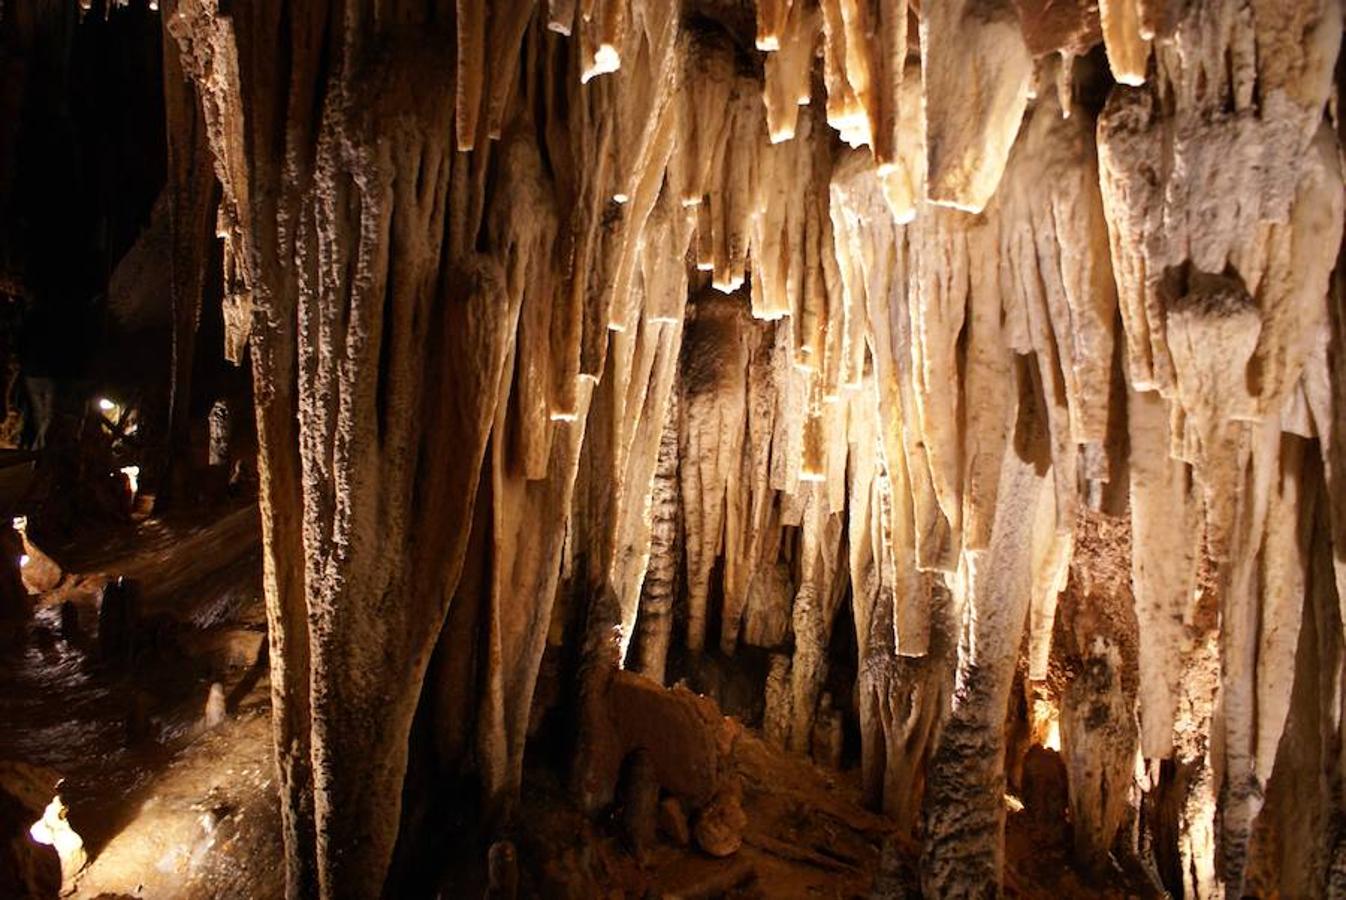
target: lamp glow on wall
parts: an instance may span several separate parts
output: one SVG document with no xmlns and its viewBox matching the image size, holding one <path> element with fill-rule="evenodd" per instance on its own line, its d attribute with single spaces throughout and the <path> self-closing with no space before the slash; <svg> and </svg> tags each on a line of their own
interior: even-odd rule
<svg viewBox="0 0 1346 900">
<path fill-rule="evenodd" d="M 109 422 L 115 425 L 120 421 L 122 414 L 122 409 L 119 403 L 107 397 L 102 397 L 96 400 L 96 406 L 100 414 Z"/>
</svg>

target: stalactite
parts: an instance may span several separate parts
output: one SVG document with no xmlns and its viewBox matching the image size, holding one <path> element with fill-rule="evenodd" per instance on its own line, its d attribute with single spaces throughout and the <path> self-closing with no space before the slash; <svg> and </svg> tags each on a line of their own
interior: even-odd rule
<svg viewBox="0 0 1346 900">
<path fill-rule="evenodd" d="M 514 340 L 497 386 L 483 385 L 496 393 L 490 446 L 493 514 L 492 574 L 487 619 L 488 642 L 478 740 L 486 791 L 492 814 L 504 817 L 521 771 L 523 744 L 534 684 L 560 575 L 559 548 L 565 533 L 566 517 L 544 514 L 568 507 L 584 430 L 569 422 L 554 422 L 535 415 L 527 420 L 535 430 L 520 459 L 512 454 L 510 398 L 517 391 L 525 398 L 528 371 L 521 355 L 530 348 Z M 557 224 L 537 149 L 523 138 L 505 143 L 500 164 L 508 168 L 508 194 L 499 202 L 500 219 L 487 222 L 493 245 L 512 263 L 504 278 L 510 305 L 525 322 L 530 307 L 548 307 L 553 300 L 549 275 L 550 249 Z M 528 529 L 525 536 L 505 526 L 512 521 Z M 534 525 L 545 520 L 549 527 L 540 533 Z"/>
<path fill-rule="evenodd" d="M 1119 84 L 1135 86 L 1145 82 L 1150 54 L 1150 38 L 1146 35 L 1141 16 L 1141 0 L 1099 0 L 1102 33 L 1107 49 L 1107 55 L 1114 77 Z"/>
<path fill-rule="evenodd" d="M 1226 560 L 1242 491 L 1241 473 L 1246 463 L 1245 426 L 1226 417 L 1232 412 L 1249 409 L 1245 371 L 1260 334 L 1260 317 L 1251 299 L 1238 281 L 1205 275 L 1193 277 L 1190 291 L 1171 307 L 1168 316 L 1169 343 L 1177 384 L 1177 395 L 1182 406 L 1186 451 L 1173 454 L 1192 457 L 1198 478 L 1205 488 L 1207 540 L 1213 557 Z"/>
<path fill-rule="evenodd" d="M 771 53 L 765 59 L 763 97 L 770 141 L 774 144 L 795 138 L 800 107 L 811 103 L 812 65 L 819 27 L 819 11 L 809 3 L 786 0 L 769 0 L 759 5 L 758 49 L 780 51 Z M 781 9 L 787 10 L 782 18 Z"/>
<path fill-rule="evenodd" d="M 962 447 L 961 508 L 955 521 L 962 520 L 963 544 L 966 550 L 982 550 L 989 544 L 997 501 L 999 472 L 1013 424 L 1009 417 L 1013 384 L 1011 348 L 1002 331 L 1002 300 L 994 266 L 997 256 L 994 248 L 997 235 L 995 224 L 988 222 L 966 229 L 967 259 L 972 271 L 967 273 L 965 370 L 963 380 L 966 401 Z"/>
<path fill-rule="evenodd" d="M 500 451 L 501 441 L 493 441 L 495 456 L 492 463 L 495 533 L 489 626 L 487 673 L 478 728 L 479 751 L 490 811 L 506 821 L 522 779 L 523 756 L 529 714 L 561 571 L 560 554 L 569 518 L 557 512 L 570 508 L 584 435 L 584 416 L 574 422 L 555 422 L 547 477 L 534 481 L 510 472 Z M 497 403 L 496 437 L 506 424 L 505 403 Z M 580 403 L 588 408 L 591 387 L 581 386 Z M 538 522 L 548 523 L 539 533 Z"/>
<path fill-rule="evenodd" d="M 683 324 L 647 321 L 641 324 L 632 341 L 638 347 L 634 366 L 629 366 L 627 413 L 616 420 L 629 429 L 624 464 L 615 475 L 612 520 L 614 526 L 609 581 L 616 591 L 622 616 L 621 626 L 624 641 L 628 641 L 634 630 L 642 581 L 646 578 L 653 522 L 650 511 L 656 470 L 660 464 L 665 423 L 675 380 Z"/>
<path fill-rule="evenodd" d="M 215 158 L 215 172 L 223 193 L 216 228 L 224 243 L 225 296 L 224 301 L 225 355 L 228 360 L 239 362 L 252 325 L 252 278 L 249 239 L 251 205 L 242 109 L 244 99 L 240 81 L 237 42 L 233 20 L 220 15 L 215 0 L 188 0 L 165 10 L 167 31 L 179 42 L 183 69 L 197 82 L 208 141 Z"/>
<path fill-rule="evenodd" d="M 772 564 L 777 548 L 770 539 L 777 530 L 772 528 L 773 494 L 770 485 L 771 434 L 775 423 L 778 394 L 774 328 L 758 326 L 750 338 L 745 404 L 746 422 L 744 449 L 739 467 L 731 470 L 726 502 L 723 593 L 720 647 L 725 654 L 732 654 L 738 644 L 741 624 L 757 579 L 762 576 L 761 568 Z M 780 599 L 772 597 L 768 602 L 775 604 Z"/>
<path fill-rule="evenodd" d="M 267 608 L 271 690 L 282 830 L 286 853 L 286 893 L 293 897 L 311 893 L 317 884 L 310 724 L 309 641 L 304 600 L 303 496 L 297 447 L 295 361 L 297 339 L 294 292 L 277 283 L 288 266 L 274 239 L 282 222 L 293 222 L 297 213 L 294 193 L 257 216 L 249 201 L 254 186 L 279 187 L 282 169 L 271 156 L 249 161 L 243 138 L 244 98 L 239 80 L 239 54 L 233 21 L 221 17 L 216 3 L 193 0 L 164 11 L 167 30 L 180 45 L 183 67 L 196 84 L 222 195 L 216 232 L 223 235 L 225 291 L 223 306 L 226 358 L 240 359 L 244 340 L 250 339 L 259 446 L 259 501 L 263 546 L 263 579 Z M 313 140 L 297 121 L 288 173 L 294 188 L 310 179 L 312 148 L 296 145 Z M 302 93 L 314 91 L 317 79 L 311 57 L 300 57 L 292 81 Z M 275 307 L 254 317 L 250 290 L 258 283 Z M 296 23 L 301 37 L 322 26 L 319 15 Z M 292 232 L 285 231 L 288 249 L 296 249 Z"/>
<path fill-rule="evenodd" d="M 1030 59 L 1017 21 L 1009 4 L 960 2 L 921 5 L 920 31 L 927 139 L 927 190 L 931 201 L 975 212 L 984 209 L 997 187 L 1027 103 L 1031 70 Z"/>
<path fill-rule="evenodd" d="M 869 167 L 861 157 L 852 157 L 838 166 L 832 187 L 832 211 L 841 278 L 845 291 L 863 294 L 868 320 L 869 350 L 873 359 L 883 428 L 882 438 L 891 484 L 891 523 L 897 596 L 896 611 L 898 649 L 905 655 L 923 654 L 929 631 L 928 578 L 917 569 L 939 567 L 949 551 L 949 525 L 934 500 L 926 452 L 921 440 L 912 393 L 912 332 L 908 301 L 907 250 L 902 233 L 884 213 L 886 206 L 873 181 L 868 179 Z"/>
<path fill-rule="evenodd" d="M 1025 335 L 1017 333 L 1028 322 L 1016 321 L 1010 345 L 1018 352 L 1056 353 L 1069 412 L 1069 443 L 1100 444 L 1106 439 L 1111 384 L 1116 300 L 1094 140 L 1085 113 L 1077 107 L 1068 118 L 1054 96 L 1041 97 L 1029 117 L 1009 165 L 998 209 L 1001 226 L 999 256 L 1007 283 L 1001 288 L 1014 299 L 1007 301 L 1011 319 L 1032 318 L 1029 309 L 1040 308 L 1048 328 Z M 1035 339 L 1041 334 L 1049 339 L 1050 347 Z"/>
<path fill-rule="evenodd" d="M 1342 352 L 1346 344 L 1346 309 L 1342 299 L 1346 294 L 1343 283 L 1343 267 L 1339 264 L 1333 277 L 1329 299 L 1328 325 L 1316 351 L 1310 356 L 1303 378 L 1306 400 L 1314 432 L 1318 439 L 1324 474 L 1324 501 L 1335 547 L 1339 535 L 1346 534 L 1346 506 L 1341 489 L 1342 472 L 1346 469 L 1346 418 L 1333 412 L 1346 398 L 1346 355 Z M 1346 554 L 1338 553 L 1332 558 L 1337 593 L 1346 612 Z"/>
<path fill-rule="evenodd" d="M 1259 577 L 1260 606 L 1256 656 L 1257 730 L 1254 743 L 1255 771 L 1263 786 L 1269 781 L 1290 708 L 1295 653 L 1297 648 L 1309 575 L 1309 549 L 1317 499 L 1312 484 L 1306 484 L 1304 440 L 1284 433 L 1280 439 L 1280 473 L 1270 492 Z"/>
<path fill-rule="evenodd" d="M 1241 892 L 1252 822 L 1260 810 L 1269 760 L 1283 724 L 1286 662 L 1267 646 L 1266 669 L 1258 665 L 1260 608 L 1279 595 L 1259 582 L 1258 561 L 1270 500 L 1281 492 L 1280 430 L 1309 430 L 1283 418 L 1324 321 L 1324 293 L 1334 253 L 1309 251 L 1303 237 L 1325 235 L 1330 246 L 1340 244 L 1341 192 L 1333 137 L 1319 124 L 1329 88 L 1325 65 L 1340 45 L 1340 12 L 1330 4 L 1298 5 L 1292 17 L 1306 39 L 1289 48 L 1280 24 L 1259 9 L 1195 3 L 1178 16 L 1155 44 L 1156 76 L 1172 104 L 1159 106 L 1154 88 L 1116 88 L 1098 122 L 1103 193 L 1128 344 L 1129 375 L 1138 389 L 1157 389 L 1168 401 L 1173 456 L 1190 462 L 1203 498 L 1206 546 L 1217 567 L 1221 611 L 1220 700 L 1216 724 L 1221 733 L 1206 772 L 1200 756 L 1180 749 L 1180 756 L 1193 761 L 1184 847 L 1199 892 L 1212 890 L 1216 873 L 1202 834 L 1217 792 L 1220 797 L 1220 879 L 1230 892 Z M 1148 520 L 1148 502 L 1180 489 L 1132 446 L 1132 494 L 1138 553 L 1157 563 L 1159 519 Z M 1167 649 L 1142 649 L 1142 720 L 1146 754 L 1165 749 L 1168 686 L 1152 707 L 1154 684 L 1150 660 Z M 1138 565 L 1136 597 L 1142 622 L 1152 621 L 1159 592 L 1185 584 L 1184 572 Z M 1246 205 L 1222 202 L 1235 191 L 1250 197 Z M 1137 7 L 1118 6 L 1134 25 Z M 1171 615 L 1184 607 L 1175 591 Z"/>
<path fill-rule="evenodd" d="M 727 486 L 732 471 L 738 466 L 742 451 L 747 356 L 741 303 L 709 294 L 696 304 L 687 331 L 684 352 L 689 364 L 684 370 L 683 431 L 680 474 L 686 539 L 688 624 L 687 643 L 690 650 L 699 651 L 704 644 L 711 573 L 722 547 Z"/>
<path fill-rule="evenodd" d="M 457 33 L 457 71 L 455 80 L 457 95 L 455 103 L 456 118 L 457 150 L 470 152 L 475 146 L 484 88 L 482 81 L 487 72 L 485 65 L 488 11 L 483 5 L 467 0 L 459 0 L 457 7 L 458 24 Z"/>
<path fill-rule="evenodd" d="M 752 249 L 754 262 L 752 274 L 752 301 L 754 316 L 773 320 L 791 314 L 801 307 L 808 261 L 805 248 L 805 199 L 815 157 L 811 149 L 815 142 L 816 112 L 811 108 L 800 111 L 795 139 L 763 148 L 758 158 L 758 189 L 753 228 Z"/>
<path fill-rule="evenodd" d="M 1129 488 L 1132 525 L 1132 582 L 1137 619 L 1142 633 L 1154 638 L 1139 642 L 1140 718 L 1143 756 L 1152 759 L 1166 758 L 1172 750 L 1182 676 L 1186 629 L 1193 625 L 1197 612 L 1195 598 L 1197 568 L 1201 550 L 1200 514 L 1188 464 L 1169 455 L 1170 428 L 1163 402 L 1154 392 L 1129 393 L 1127 407 L 1131 453 Z"/>
<path fill-rule="evenodd" d="M 299 372 L 300 455 L 304 465 L 306 589 L 315 684 L 312 736 L 319 889 L 324 895 L 377 891 L 392 854 L 400 813 L 399 788 L 406 766 L 407 738 L 433 640 L 416 608 L 386 600 L 412 592 L 430 597 L 432 621 L 441 623 L 446 609 L 445 580 L 456 581 L 464 549 L 471 502 L 459 500 L 457 517 L 435 508 L 434 522 L 415 527 L 429 512 L 412 498 L 433 498 L 446 488 L 470 497 L 466 486 L 423 476 L 418 460 L 442 458 L 448 439 L 467 449 L 461 473 L 474 485 L 495 407 L 493 395 L 521 298 L 507 296 L 508 278 L 495 261 L 481 260 L 465 280 L 468 296 L 445 308 L 449 317 L 481 317 L 481 309 L 505 302 L 509 315 L 470 324 L 431 320 L 443 249 L 428 235 L 441 235 L 452 164 L 448 148 L 423 136 L 447 134 L 452 112 L 448 85 L 426 92 L 413 76 L 419 56 L 409 51 L 355 85 L 337 80 L 320 128 L 311 237 L 316 253 L 312 282 L 300 283 Z M 462 396 L 460 428 L 421 431 L 435 419 L 422 416 L 426 344 L 439 327 L 467 346 L 442 352 L 452 378 L 479 388 Z M 408 686 L 391 696 L 384 684 L 344 679 L 337 674 L 375 647 L 382 661 L 409 675 Z M 368 774 L 362 790 L 341 776 L 359 766 Z M 357 852 L 325 854 L 322 847 L 360 848 Z M 421 330 L 413 324 L 419 316 L 436 324 Z"/>
<path fill-rule="evenodd" d="M 916 433 L 922 436 L 934 497 L 953 534 L 961 537 L 962 487 L 960 472 L 962 465 L 959 426 L 962 415 L 959 385 L 944 374 L 955 370 L 957 344 L 965 319 L 970 283 L 968 233 L 974 225 L 970 216 L 962 212 L 933 209 L 908 227 L 908 296 L 912 349 L 912 389 L 916 418 Z"/>
</svg>

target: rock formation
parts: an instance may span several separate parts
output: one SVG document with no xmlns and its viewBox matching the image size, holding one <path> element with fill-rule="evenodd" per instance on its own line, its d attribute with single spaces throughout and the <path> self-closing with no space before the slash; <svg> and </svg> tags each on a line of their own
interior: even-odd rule
<svg viewBox="0 0 1346 900">
<path fill-rule="evenodd" d="M 1125 863 L 1186 896 L 1321 895 L 1340 880 L 1343 621 L 1346 615 L 1346 317 L 1342 296 L 1341 6 L 1334 0 L 428 0 L 162 0 L 174 345 L 164 446 L 186 446 L 197 325 L 219 239 L 225 355 L 252 367 L 274 732 L 289 897 L 375 897 L 394 890 L 398 849 L 411 842 L 408 773 L 471 774 L 503 841 L 518 804 L 530 736 L 551 707 L 575 713 L 571 787 L 587 810 L 613 803 L 621 761 L 634 753 L 626 797 L 632 845 L 646 847 L 659 827 L 722 857 L 741 846 L 745 816 L 733 781 L 673 785 L 662 755 L 675 746 L 716 759 L 705 710 L 681 691 L 653 701 L 631 670 L 662 684 L 685 678 L 729 707 L 741 682 L 768 744 L 858 769 L 869 802 L 919 846 L 919 880 L 929 897 L 986 896 L 1004 881 L 1006 806 L 1033 743 L 1060 752 L 1075 863 L 1096 874 Z M 1291 784 L 1321 793 L 1322 828 L 1305 835 Z M 544 659 L 566 659 L 565 704 L 549 694 Z M 243 411 L 224 406 L 223 444 Z"/>
</svg>

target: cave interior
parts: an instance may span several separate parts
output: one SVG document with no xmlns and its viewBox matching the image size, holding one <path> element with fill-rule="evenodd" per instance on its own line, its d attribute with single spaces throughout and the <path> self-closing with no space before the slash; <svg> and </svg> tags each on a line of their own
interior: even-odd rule
<svg viewBox="0 0 1346 900">
<path fill-rule="evenodd" d="M 1346 898 L 1346 257 L 1341 0 L 0 0 L 0 898 L 341 898 Z"/>
</svg>

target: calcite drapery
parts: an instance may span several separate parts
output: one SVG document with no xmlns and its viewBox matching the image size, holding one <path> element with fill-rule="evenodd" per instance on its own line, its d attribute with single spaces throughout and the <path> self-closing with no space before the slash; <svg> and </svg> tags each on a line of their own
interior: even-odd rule
<svg viewBox="0 0 1346 900">
<path fill-rule="evenodd" d="M 615 628 L 621 656 L 663 678 L 684 607 L 689 654 L 770 650 L 766 721 L 772 739 L 809 750 L 840 607 L 852 606 L 865 784 L 908 830 L 924 810 L 927 888 L 944 896 L 968 892 L 1000 878 L 1005 709 L 1026 638 L 1025 675 L 1039 689 L 1068 652 L 1102 675 L 1056 695 L 1082 855 L 1097 858 L 1119 828 L 1117 781 L 1133 738 L 1151 774 L 1171 755 L 1184 773 L 1175 827 L 1191 892 L 1240 891 L 1292 704 L 1299 629 L 1322 515 L 1340 546 L 1341 310 L 1327 301 L 1342 230 L 1341 149 L 1327 117 L 1342 24 L 1337 3 L 1119 0 L 1069 6 L 1059 22 L 1030 1 L 760 0 L 747 30 L 720 4 L 645 0 L 303 4 L 179 0 L 164 16 L 196 88 L 223 198 L 231 354 L 250 341 L 257 387 L 276 724 L 292 894 L 377 894 L 393 852 L 412 716 L 423 689 L 478 691 L 466 720 L 493 810 L 506 815 L 519 786 L 534 685 L 563 592 L 588 595 L 590 636 Z M 1070 605 L 1058 630 L 1058 593 L 1078 604 L 1079 573 L 1107 563 L 1129 573 L 1133 607 L 1100 624 Z M 478 671 L 425 678 L 453 597 L 476 608 Z M 1129 521 L 1130 549 L 1079 545 L 1081 522 Z M 1104 744 L 1081 711 L 1095 701 L 1128 740 Z M 473 527 L 490 556 L 459 580 Z M 1112 77 L 1085 54 L 1101 38 Z M 1083 77 L 1106 101 L 1072 93 Z M 484 481 L 490 509 L 473 507 Z"/>
</svg>

